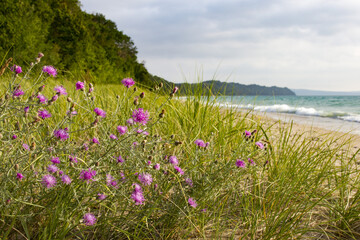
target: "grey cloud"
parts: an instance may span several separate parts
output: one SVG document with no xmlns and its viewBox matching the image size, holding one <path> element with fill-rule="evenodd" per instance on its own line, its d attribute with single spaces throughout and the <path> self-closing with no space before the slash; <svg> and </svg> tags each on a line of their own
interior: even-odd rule
<svg viewBox="0 0 360 240">
<path fill-rule="evenodd" d="M 115 22 L 120 30 L 132 37 L 139 51 L 139 60 L 145 60 L 150 72 L 175 81 L 182 81 L 180 67 L 186 72 L 193 72 L 196 64 L 204 64 L 205 79 L 213 75 L 217 67 L 221 62 L 221 72 L 233 73 L 234 80 L 249 83 L 257 83 L 267 85 L 271 82 L 280 86 L 298 87 L 299 83 L 320 86 L 327 82 L 332 86 L 336 86 L 336 80 L 347 75 L 343 83 L 347 84 L 354 83 L 349 89 L 360 86 L 355 79 L 360 76 L 357 64 L 360 60 L 360 1 L 354 0 L 208 0 L 197 1 L 183 0 L 141 0 L 125 1 L 105 0 L 101 1 L 91 0 L 83 0 L 83 9 L 89 12 L 100 12 Z M 337 87 L 345 89 L 349 85 Z"/>
</svg>

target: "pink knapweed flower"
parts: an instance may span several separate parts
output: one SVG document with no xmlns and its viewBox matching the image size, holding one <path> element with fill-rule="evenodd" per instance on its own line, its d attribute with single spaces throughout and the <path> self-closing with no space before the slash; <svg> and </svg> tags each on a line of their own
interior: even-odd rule
<svg viewBox="0 0 360 240">
<path fill-rule="evenodd" d="M 158 163 L 156 164 L 152 167 L 156 170 L 160 170 L 160 164 Z"/>
<path fill-rule="evenodd" d="M 118 164 L 119 163 L 123 163 L 125 161 L 120 154 L 118 158 L 117 159 Z"/>
<path fill-rule="evenodd" d="M 124 135 L 126 133 L 127 129 L 127 127 L 125 126 L 117 126 L 117 131 L 118 131 L 120 135 Z"/>
<path fill-rule="evenodd" d="M 117 183 L 118 185 L 118 183 L 112 175 L 108 174 L 106 174 L 106 180 L 107 186 L 113 186 L 114 188 L 118 188 Z"/>
<path fill-rule="evenodd" d="M 145 125 L 146 125 L 148 120 L 149 120 L 149 112 L 147 110 L 145 111 L 141 108 L 134 110 L 132 114 L 132 117 L 135 123 L 136 122 L 140 124 Z"/>
<path fill-rule="evenodd" d="M 173 91 L 171 92 L 174 94 L 178 91 L 178 87 L 174 87 Z"/>
<path fill-rule="evenodd" d="M 54 78 L 57 74 L 57 70 L 52 66 L 44 66 L 42 70 L 44 72 L 48 74 L 48 75 L 52 75 Z"/>
<path fill-rule="evenodd" d="M 21 181 L 24 177 L 22 173 L 17 173 L 16 176 L 17 179 Z"/>
<path fill-rule="evenodd" d="M 250 131 L 245 130 L 244 133 L 245 137 L 248 138 L 252 136 L 250 135 L 252 135 Z"/>
<path fill-rule="evenodd" d="M 148 185 L 152 185 L 151 184 L 153 180 L 151 174 L 145 173 L 141 174 L 139 174 L 138 178 L 141 183 L 146 186 Z"/>
<path fill-rule="evenodd" d="M 84 82 L 78 81 L 76 84 L 76 90 L 79 90 L 84 89 L 85 85 Z"/>
<path fill-rule="evenodd" d="M 191 187 L 193 186 L 193 183 L 191 179 L 189 178 L 185 178 L 185 182 Z"/>
<path fill-rule="evenodd" d="M 67 185 L 69 185 L 71 183 L 72 179 L 67 175 L 63 175 L 61 178 L 62 182 Z"/>
<path fill-rule="evenodd" d="M 121 177 L 121 179 L 123 182 L 126 180 L 125 174 L 122 172 L 119 173 Z"/>
<path fill-rule="evenodd" d="M 23 145 L 22 143 L 22 145 L 24 149 L 25 150 L 29 151 L 30 149 L 29 145 L 28 145 L 24 143 Z"/>
<path fill-rule="evenodd" d="M 95 108 L 94 111 L 97 115 L 102 117 L 105 118 L 106 116 L 106 112 L 103 110 L 99 108 Z"/>
<path fill-rule="evenodd" d="M 143 130 L 139 128 L 136 132 L 140 134 L 141 133 L 144 135 L 149 135 L 149 133 L 148 132 Z"/>
<path fill-rule="evenodd" d="M 54 164 L 60 164 L 60 161 L 59 157 L 52 157 L 50 161 Z"/>
<path fill-rule="evenodd" d="M 57 94 L 62 95 L 67 95 L 67 92 L 65 88 L 61 85 L 60 86 L 56 86 L 54 89 Z"/>
<path fill-rule="evenodd" d="M 29 112 L 29 106 L 28 106 L 24 108 L 24 112 L 27 113 Z"/>
<path fill-rule="evenodd" d="M 38 112 L 38 116 L 42 118 L 43 119 L 50 118 L 51 116 L 51 115 L 48 111 L 44 109 L 45 110 L 39 110 Z"/>
<path fill-rule="evenodd" d="M 22 68 L 21 67 L 17 65 L 13 65 L 10 69 L 12 71 L 16 73 L 16 74 L 20 74 L 22 72 Z"/>
<path fill-rule="evenodd" d="M 131 126 L 132 125 L 134 124 L 134 120 L 131 118 L 127 120 L 126 123 Z"/>
<path fill-rule="evenodd" d="M 196 208 L 197 207 L 197 203 L 196 202 L 193 198 L 189 198 L 188 201 L 189 205 L 194 208 Z"/>
<path fill-rule="evenodd" d="M 44 187 L 49 188 L 51 188 L 55 186 L 57 182 L 56 178 L 54 176 L 50 175 L 45 175 L 44 177 L 43 175 L 42 181 L 42 185 L 43 183 Z"/>
<path fill-rule="evenodd" d="M 177 166 L 179 162 L 178 161 L 178 160 L 176 156 L 170 156 L 169 159 L 169 163 L 170 163 L 175 166 L 176 164 Z"/>
<path fill-rule="evenodd" d="M 83 218 L 83 220 L 85 224 L 85 225 L 90 226 L 94 225 L 95 224 L 97 220 L 95 216 L 94 215 L 90 213 L 86 213 Z"/>
<path fill-rule="evenodd" d="M 73 112 L 68 111 L 65 113 L 71 117 L 76 115 L 79 113 L 76 111 L 71 111 Z"/>
<path fill-rule="evenodd" d="M 109 138 L 110 136 L 110 138 L 115 140 L 118 139 L 116 135 L 112 134 L 110 134 Z"/>
<path fill-rule="evenodd" d="M 47 171 L 51 173 L 55 173 L 59 170 L 58 169 L 56 165 L 50 165 L 47 167 Z"/>
<path fill-rule="evenodd" d="M 12 139 L 17 139 L 17 135 L 14 134 L 12 137 Z"/>
<path fill-rule="evenodd" d="M 178 166 L 175 165 L 174 168 L 179 174 L 180 172 L 180 175 L 184 175 L 184 171 Z"/>
<path fill-rule="evenodd" d="M 139 205 L 144 204 L 145 199 L 143 195 L 142 189 L 140 185 L 135 183 L 136 184 L 133 184 L 135 187 L 133 192 L 131 196 L 131 198 L 135 201 L 135 205 Z"/>
<path fill-rule="evenodd" d="M 88 144 L 84 143 L 83 145 L 83 149 L 86 151 L 90 150 L 89 149 L 89 148 Z"/>
<path fill-rule="evenodd" d="M 198 139 L 194 141 L 195 144 L 200 147 L 204 147 L 205 149 L 206 145 L 205 142 L 203 140 L 199 139 Z"/>
<path fill-rule="evenodd" d="M 131 78 L 125 78 L 122 80 L 122 83 L 125 87 L 129 88 L 135 84 L 134 80 Z"/>
<path fill-rule="evenodd" d="M 69 155 L 69 161 L 75 163 L 77 163 L 78 162 L 76 156 L 72 155 Z"/>
<path fill-rule="evenodd" d="M 107 196 L 104 194 L 102 194 L 98 193 L 97 195 L 98 197 L 97 198 L 98 200 L 102 200 L 106 199 Z"/>
<path fill-rule="evenodd" d="M 38 94 L 37 98 L 39 99 L 39 103 L 46 104 L 48 100 L 44 95 L 40 94 Z"/>
<path fill-rule="evenodd" d="M 94 138 L 91 139 L 91 142 L 95 144 L 100 144 L 99 140 L 98 139 L 94 137 Z"/>
<path fill-rule="evenodd" d="M 91 181 L 94 181 L 93 178 L 96 174 L 96 171 L 95 170 L 91 170 L 90 168 L 87 170 L 83 170 L 81 171 L 79 179 L 82 179 L 88 183 Z"/>
<path fill-rule="evenodd" d="M 248 157 L 248 161 L 250 165 L 255 165 L 255 163 L 253 159 L 249 158 Z"/>
<path fill-rule="evenodd" d="M 69 138 L 69 134 L 64 130 L 63 129 L 59 129 L 54 131 L 54 136 L 62 141 L 63 141 Z"/>
<path fill-rule="evenodd" d="M 13 96 L 14 98 L 24 95 L 24 91 L 21 89 L 19 88 L 13 91 Z"/>
<path fill-rule="evenodd" d="M 246 164 L 245 166 L 245 162 L 240 159 L 237 159 L 236 162 L 236 166 L 239 168 L 245 168 Z"/>
<path fill-rule="evenodd" d="M 264 148 L 264 144 L 260 142 L 258 142 L 254 143 L 261 149 L 263 149 Z"/>
</svg>

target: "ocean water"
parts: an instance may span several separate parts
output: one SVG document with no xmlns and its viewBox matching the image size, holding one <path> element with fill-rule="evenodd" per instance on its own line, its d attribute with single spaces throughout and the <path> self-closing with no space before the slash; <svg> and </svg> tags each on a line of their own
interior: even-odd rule
<svg viewBox="0 0 360 240">
<path fill-rule="evenodd" d="M 331 130 L 346 132 L 351 132 L 356 134 L 360 134 L 360 96 L 259 96 L 255 97 L 249 96 L 224 96 L 217 99 L 218 104 L 225 107 L 232 107 L 240 109 L 245 109 L 268 113 L 272 116 L 288 120 L 292 119 L 296 122 L 310 124 L 318 127 L 322 127 Z"/>
</svg>

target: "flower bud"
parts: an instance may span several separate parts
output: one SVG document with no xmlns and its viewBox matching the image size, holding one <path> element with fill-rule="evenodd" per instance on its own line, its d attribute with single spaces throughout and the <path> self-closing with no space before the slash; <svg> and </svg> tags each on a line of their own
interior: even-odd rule
<svg viewBox="0 0 360 240">
<path fill-rule="evenodd" d="M 94 122 L 93 121 L 92 125 L 95 126 L 98 124 L 99 120 L 99 118 L 96 118 Z"/>
<path fill-rule="evenodd" d="M 15 170 L 19 170 L 19 164 L 16 164 L 15 166 Z"/>
<path fill-rule="evenodd" d="M 174 87 L 173 91 L 171 92 L 174 94 L 178 91 L 178 87 Z"/>
<path fill-rule="evenodd" d="M 17 130 L 21 130 L 20 123 L 18 122 L 15 123 L 15 127 Z"/>
<path fill-rule="evenodd" d="M 145 93 L 143 92 L 140 94 L 140 98 L 144 98 L 145 97 Z"/>
<path fill-rule="evenodd" d="M 30 147 L 30 151 L 31 149 L 32 151 L 36 149 L 36 143 L 34 142 L 32 142 Z"/>
<path fill-rule="evenodd" d="M 133 103 L 135 106 L 139 104 L 138 98 L 135 98 L 134 102 Z"/>
<path fill-rule="evenodd" d="M 38 54 L 38 58 L 41 58 L 45 55 L 43 53 L 39 52 Z"/>
<path fill-rule="evenodd" d="M 41 62 L 40 61 L 40 58 L 36 58 L 35 61 L 37 63 Z"/>
<path fill-rule="evenodd" d="M 137 88 L 135 86 L 133 90 L 134 90 L 135 93 L 137 90 Z"/>
<path fill-rule="evenodd" d="M 72 100 L 69 96 L 67 99 L 67 103 L 68 101 L 69 103 L 73 101 Z"/>
<path fill-rule="evenodd" d="M 163 109 L 161 113 L 159 114 L 159 118 L 163 118 L 165 114 L 165 110 Z"/>
<path fill-rule="evenodd" d="M 159 85 L 160 89 L 161 88 L 163 87 L 163 83 L 161 82 Z"/>
<path fill-rule="evenodd" d="M 58 98 L 59 97 L 56 93 L 56 95 L 54 95 L 50 101 L 51 102 L 55 102 Z"/>
<path fill-rule="evenodd" d="M 43 85 L 39 87 L 38 90 L 40 92 L 44 90 L 45 86 L 46 85 Z"/>
</svg>

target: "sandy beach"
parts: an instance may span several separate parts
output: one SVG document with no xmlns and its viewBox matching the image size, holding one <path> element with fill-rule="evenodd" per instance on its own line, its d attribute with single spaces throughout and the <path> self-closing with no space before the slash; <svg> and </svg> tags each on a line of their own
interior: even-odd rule
<svg viewBox="0 0 360 240">
<path fill-rule="evenodd" d="M 307 138 L 312 140 L 315 142 L 321 142 L 325 139 L 331 138 L 336 139 L 336 144 L 342 144 L 346 142 L 348 143 L 343 146 L 351 151 L 349 152 L 355 153 L 360 147 L 360 123 L 342 121 L 334 119 L 310 116 L 301 116 L 293 114 L 278 113 L 258 112 L 253 112 L 254 116 L 268 128 L 270 139 L 275 142 L 279 137 L 280 129 L 292 126 L 292 134 L 302 135 L 303 138 Z"/>
</svg>

